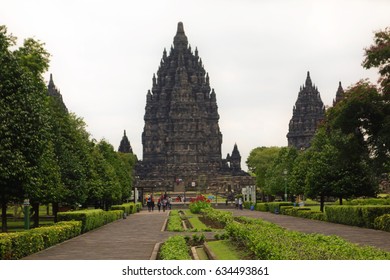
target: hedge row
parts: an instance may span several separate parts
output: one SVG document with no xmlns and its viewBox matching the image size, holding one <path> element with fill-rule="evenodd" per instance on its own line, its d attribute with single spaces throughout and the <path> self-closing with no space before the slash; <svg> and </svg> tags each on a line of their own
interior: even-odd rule
<svg viewBox="0 0 390 280">
<path fill-rule="evenodd" d="M 390 198 L 368 198 L 364 199 L 354 199 L 350 201 L 345 201 L 344 204 L 347 205 L 390 205 Z"/>
<path fill-rule="evenodd" d="M 168 231 L 172 231 L 179 232 L 184 231 L 182 224 L 182 220 L 181 218 L 178 210 L 171 210 L 170 213 L 167 225 L 167 229 Z"/>
<path fill-rule="evenodd" d="M 259 219 L 254 219 L 243 217 L 239 219 L 240 223 L 229 223 L 225 229 L 232 239 L 251 252 L 256 259 L 273 260 L 353 260 L 390 259 L 390 253 L 375 248 L 364 246 L 359 246 L 348 242 L 336 236 L 327 236 L 319 234 L 306 234 L 298 232 L 286 230 L 279 226 Z"/>
<path fill-rule="evenodd" d="M 257 203 L 255 206 L 255 210 L 259 211 L 275 213 L 280 213 L 280 207 L 283 206 L 292 206 L 292 203 L 290 202 L 267 202 L 263 203 Z"/>
<path fill-rule="evenodd" d="M 0 233 L 0 259 L 4 260 L 5 259 L 20 259 L 28 255 L 32 254 L 76 236 L 81 233 L 81 227 L 82 223 L 79 221 L 69 221 L 65 222 L 60 222 L 53 225 L 32 229 L 28 231 L 9 233 Z"/>
<path fill-rule="evenodd" d="M 219 211 L 213 208 L 209 208 L 207 209 L 203 209 L 202 212 L 204 218 L 209 219 L 215 222 L 221 226 L 222 228 L 226 226 L 229 223 L 233 221 L 233 217 L 231 212 L 223 211 Z"/>
<path fill-rule="evenodd" d="M 370 228 L 375 228 L 374 223 L 376 218 L 385 214 L 390 214 L 390 206 L 385 205 L 381 205 L 373 206 L 365 205 L 363 206 L 326 206 L 325 210 L 327 221 L 337 223 L 349 225 L 354 226 Z"/>
<path fill-rule="evenodd" d="M 374 228 L 377 229 L 381 230 L 388 231 L 390 232 L 390 214 L 387 214 L 380 216 L 375 219 L 374 222 Z"/>
<path fill-rule="evenodd" d="M 121 210 L 128 215 L 133 214 L 140 211 L 142 209 L 142 205 L 139 201 L 139 203 L 129 202 L 131 203 L 127 203 L 119 205 L 115 205 L 111 206 L 111 210 Z"/>
<path fill-rule="evenodd" d="M 74 220 L 82 222 L 81 232 L 84 233 L 93 229 L 97 228 L 106 224 L 122 218 L 124 213 L 123 210 L 118 210 L 104 211 L 101 209 L 96 209 L 92 210 L 84 210 L 68 212 L 59 212 L 57 216 L 58 221 L 69 221 Z"/>
<path fill-rule="evenodd" d="M 280 209 L 280 213 L 286 215 L 292 216 L 299 217 L 316 220 L 326 221 L 326 216 L 323 212 L 319 211 L 312 211 L 311 208 L 305 207 L 282 206 L 281 206 Z"/>
<path fill-rule="evenodd" d="M 165 260 L 190 260 L 191 258 L 185 237 L 180 235 L 175 235 L 177 236 L 172 236 L 167 239 L 163 244 L 160 249 L 160 259 Z"/>
</svg>

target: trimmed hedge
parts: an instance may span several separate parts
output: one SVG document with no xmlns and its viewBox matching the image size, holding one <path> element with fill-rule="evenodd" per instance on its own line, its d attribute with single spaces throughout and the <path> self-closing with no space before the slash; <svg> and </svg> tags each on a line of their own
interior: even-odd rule
<svg viewBox="0 0 390 280">
<path fill-rule="evenodd" d="M 184 231 L 184 229 L 182 225 L 182 220 L 181 218 L 178 210 L 171 210 L 169 216 L 168 222 L 167 225 L 167 229 L 168 231 L 172 231 L 179 232 Z"/>
<path fill-rule="evenodd" d="M 365 246 L 359 246 L 346 241 L 339 237 L 335 236 L 327 236 L 319 234 L 308 234 L 287 230 L 274 224 L 258 219 L 254 219 L 241 217 L 238 223 L 229 223 L 226 229 L 231 238 L 244 248 L 252 253 L 255 259 L 273 260 L 353 260 L 390 259 L 390 253 L 376 248 Z"/>
<path fill-rule="evenodd" d="M 344 224 L 354 226 L 370 228 L 375 228 L 374 223 L 376 218 L 385 214 L 390 214 L 390 206 L 385 205 L 381 205 L 375 206 L 366 205 L 364 206 L 325 206 L 326 219 L 330 222 Z"/>
<path fill-rule="evenodd" d="M 79 221 L 68 221 L 66 222 L 60 222 L 53 225 L 32 229 L 27 231 L 12 233 L 0 233 L 0 259 L 19 259 L 32 254 L 76 236 L 81 233 L 81 227 L 82 223 Z"/>
<path fill-rule="evenodd" d="M 304 218 L 316 220 L 326 221 L 326 217 L 324 213 L 320 211 L 312 211 L 311 208 L 305 207 L 296 207 L 282 206 L 281 209 L 281 213 L 287 215 Z"/>
<path fill-rule="evenodd" d="M 280 213 L 280 207 L 283 206 L 290 206 L 294 205 L 290 202 L 271 202 L 267 203 L 268 205 L 268 211 L 272 213 Z"/>
<path fill-rule="evenodd" d="M 81 232 L 84 233 L 93 229 L 97 228 L 106 224 L 122 218 L 124 213 L 123 210 L 104 211 L 101 209 L 95 209 L 93 210 L 84 210 L 68 212 L 59 212 L 57 216 L 58 221 L 69 221 L 74 220 L 82 222 Z"/>
<path fill-rule="evenodd" d="M 226 226 L 229 223 L 233 221 L 233 216 L 231 212 L 224 211 L 220 211 L 213 208 L 209 208 L 207 209 L 203 209 L 202 212 L 204 218 L 212 220 L 218 224 L 222 227 Z"/>
<path fill-rule="evenodd" d="M 258 211 L 267 212 L 269 211 L 268 204 L 269 203 L 257 203 L 255 206 L 255 210 Z"/>
<path fill-rule="evenodd" d="M 190 255 L 188 247 L 184 236 L 178 235 L 174 236 L 172 236 L 167 239 L 163 244 L 160 249 L 160 259 L 165 260 L 190 260 L 192 259 Z"/>
<path fill-rule="evenodd" d="M 354 199 L 350 201 L 345 201 L 344 204 L 347 205 L 390 205 L 390 198 L 368 198 L 364 199 Z"/>
<path fill-rule="evenodd" d="M 375 218 L 374 223 L 374 228 L 379 230 L 388 231 L 390 232 L 390 214 L 386 214 Z"/>
<path fill-rule="evenodd" d="M 126 204 L 117 205 L 113 205 L 111 206 L 111 210 L 121 210 L 128 215 L 136 213 L 137 211 L 135 203 L 124 203 Z"/>
</svg>

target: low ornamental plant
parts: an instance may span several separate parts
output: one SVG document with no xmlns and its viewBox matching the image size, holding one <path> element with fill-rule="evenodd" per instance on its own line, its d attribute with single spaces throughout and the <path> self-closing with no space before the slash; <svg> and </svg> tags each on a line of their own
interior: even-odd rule
<svg viewBox="0 0 390 280">
<path fill-rule="evenodd" d="M 206 199 L 203 195 L 199 195 L 195 198 L 192 198 L 190 201 L 189 210 L 194 214 L 198 214 L 200 213 L 202 209 L 206 209 L 211 208 L 211 203 L 209 199 Z"/>
<path fill-rule="evenodd" d="M 66 222 L 60 222 L 50 226 L 41 227 L 25 231 L 13 233 L 0 233 L 0 260 L 16 260 L 32 254 L 76 236 L 81 233 L 81 221 L 68 221 Z"/>
<path fill-rule="evenodd" d="M 178 210 L 171 210 L 170 213 L 167 225 L 167 230 L 170 231 L 179 232 L 184 231 L 182 224 L 182 220 Z"/>
<path fill-rule="evenodd" d="M 190 257 L 189 249 L 187 245 L 185 237 L 180 235 L 175 235 L 177 236 L 172 236 L 167 239 L 163 244 L 160 249 L 160 259 L 165 260 L 191 260 L 191 255 Z"/>
<path fill-rule="evenodd" d="M 232 240 L 252 253 L 256 259 L 271 260 L 390 260 L 390 253 L 376 248 L 365 246 L 361 246 L 348 242 L 341 238 L 336 236 L 327 236 L 319 234 L 306 234 L 294 231 L 290 231 L 271 223 L 258 219 L 254 219 L 241 217 L 238 223 L 228 223 L 226 230 Z"/>
</svg>

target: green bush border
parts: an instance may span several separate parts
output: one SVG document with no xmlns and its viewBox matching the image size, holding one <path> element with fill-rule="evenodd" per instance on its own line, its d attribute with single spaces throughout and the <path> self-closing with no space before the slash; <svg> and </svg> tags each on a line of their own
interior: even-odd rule
<svg viewBox="0 0 390 280">
<path fill-rule="evenodd" d="M 376 229 L 390 232 L 390 214 L 386 214 L 375 218 L 374 223 L 374 228 Z"/>
<path fill-rule="evenodd" d="M 60 222 L 50 226 L 37 228 L 26 231 L 14 233 L 0 233 L 0 259 L 5 260 L 16 260 L 32 254 L 76 236 L 80 234 L 82 223 L 79 221 L 68 221 L 66 222 Z"/>
<path fill-rule="evenodd" d="M 327 221 L 337 223 L 349 225 L 354 226 L 370 228 L 375 228 L 374 223 L 376 218 L 385 214 L 390 214 L 390 205 L 380 205 L 372 206 L 374 205 L 351 206 L 346 206 L 326 206 L 325 210 Z"/>
<path fill-rule="evenodd" d="M 119 219 L 123 218 L 123 210 L 118 210 L 104 211 L 101 209 L 94 209 L 92 210 L 83 210 L 67 212 L 59 212 L 57 216 L 58 221 L 69 221 L 74 220 L 82 222 L 81 232 L 84 233 Z"/>
<path fill-rule="evenodd" d="M 192 259 L 190 255 L 188 246 L 187 245 L 185 237 L 180 235 L 176 235 L 170 237 L 164 242 L 160 248 L 160 259 L 165 260 L 190 260 Z"/>
</svg>

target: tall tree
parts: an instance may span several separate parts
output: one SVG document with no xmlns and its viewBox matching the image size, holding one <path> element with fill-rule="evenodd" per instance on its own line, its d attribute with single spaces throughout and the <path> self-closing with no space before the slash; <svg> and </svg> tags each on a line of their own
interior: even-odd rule
<svg viewBox="0 0 390 280">
<path fill-rule="evenodd" d="M 7 231 L 6 214 L 7 203 L 12 199 L 19 200 L 25 197 L 27 189 L 39 181 L 39 166 L 47 144 L 49 129 L 46 93 L 44 83 L 41 78 L 43 71 L 47 70 L 48 64 L 48 54 L 44 52 L 36 54 L 32 51 L 36 48 L 26 48 L 29 43 L 42 50 L 44 45 L 31 39 L 25 41 L 24 46 L 13 51 L 15 38 L 7 34 L 6 26 L 0 26 L 0 123 L 2 124 L 0 132 L 0 199 L 2 206 L 2 230 Z M 29 62 L 34 61 L 35 68 Z"/>
</svg>

